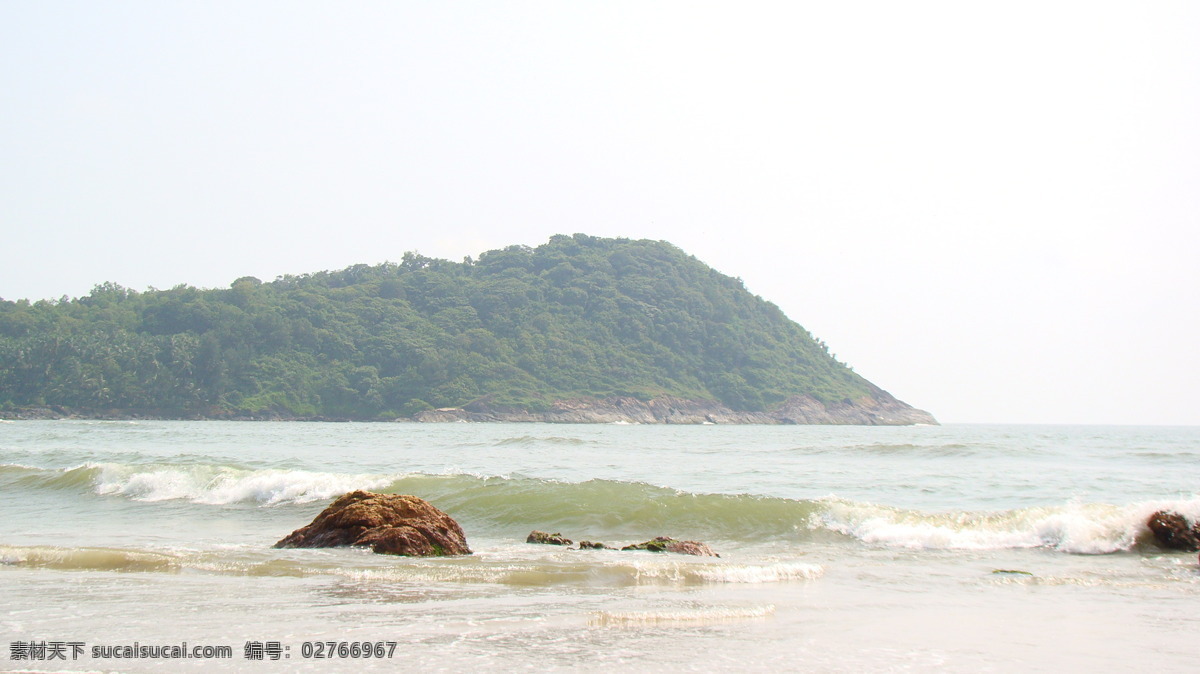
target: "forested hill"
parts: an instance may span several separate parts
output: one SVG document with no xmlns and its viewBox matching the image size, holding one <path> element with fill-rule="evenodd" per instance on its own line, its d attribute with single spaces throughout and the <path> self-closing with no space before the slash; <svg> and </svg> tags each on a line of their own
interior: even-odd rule
<svg viewBox="0 0 1200 674">
<path fill-rule="evenodd" d="M 534 413 L 550 410 L 556 402 L 601 399 L 716 401 L 732 411 L 765 412 L 801 396 L 830 405 L 870 400 L 901 404 L 830 356 L 826 346 L 770 303 L 747 292 L 739 280 L 725 276 L 666 242 L 558 235 L 539 247 L 512 246 L 457 263 L 406 253 L 400 262 L 279 278 L 267 284 L 249 276 L 236 280 L 227 290 L 186 287 L 139 292 L 106 282 L 86 296 L 64 301 L 0 301 L 0 410 L 52 405 L 76 411 L 174 417 L 247 417 L 396 419 L 439 407 Z"/>
</svg>

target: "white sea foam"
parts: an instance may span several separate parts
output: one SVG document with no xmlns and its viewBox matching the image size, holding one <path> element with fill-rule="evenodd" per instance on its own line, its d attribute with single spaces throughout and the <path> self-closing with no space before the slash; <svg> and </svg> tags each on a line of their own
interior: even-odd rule
<svg viewBox="0 0 1200 674">
<path fill-rule="evenodd" d="M 824 568 L 814 564 L 791 562 L 768 564 L 751 564 L 615 561 L 599 564 L 587 559 L 573 561 L 553 560 L 488 560 L 486 551 L 482 556 L 469 559 L 411 560 L 381 568 L 362 568 L 351 564 L 337 570 L 336 574 L 367 582 L 385 581 L 472 583 L 495 583 L 509 585 L 551 587 L 568 585 L 605 586 L 617 587 L 722 584 L 754 584 L 809 580 L 821 577 Z"/>
<path fill-rule="evenodd" d="M 619 566 L 630 568 L 637 580 L 662 580 L 684 584 L 717 583 L 731 583 L 754 584 L 816 579 L 825 572 L 820 565 L 797 562 L 787 562 L 764 564 L 704 563 L 662 561 L 630 564 L 618 562 Z"/>
<path fill-rule="evenodd" d="M 270 505 L 327 500 L 356 489 L 375 489 L 385 486 L 395 480 L 394 476 L 332 473 L 277 469 L 251 470 L 220 466 L 205 466 L 98 464 L 99 471 L 94 480 L 96 493 L 122 495 L 140 501 L 186 500 L 195 503 L 214 505 L 248 502 Z"/>
<path fill-rule="evenodd" d="M 930 514 L 870 504 L 850 502 L 833 499 L 826 501 L 823 509 L 812 516 L 810 526 L 827 529 L 857 538 L 866 543 L 909 549 L 969 549 L 1048 548 L 1075 554 L 1103 554 L 1131 549 L 1149 533 L 1145 523 L 1152 513 L 1160 509 L 1174 510 L 1194 519 L 1200 518 L 1200 497 L 1173 501 L 1151 501 L 1122 506 L 1092 503 L 1079 503 L 991 513 L 950 513 Z"/>
<path fill-rule="evenodd" d="M 593 613 L 589 619 L 589 625 L 596 627 L 621 626 L 637 626 L 667 624 L 707 624 L 740 620 L 765 618 L 774 614 L 775 610 L 774 604 L 748 607 L 717 607 L 663 611 L 601 611 Z"/>
<path fill-rule="evenodd" d="M 606 585 L 621 586 L 629 584 L 618 578 L 599 578 L 593 572 L 595 568 L 582 564 L 494 563 L 476 564 L 472 559 L 459 564 L 456 559 L 414 562 L 409 560 L 384 568 L 363 568 L 345 567 L 331 571 L 336 575 L 364 582 L 389 582 L 398 581 L 422 584 L 456 583 L 471 584 L 494 584 L 529 587 L 549 587 L 573 585 Z"/>
<path fill-rule="evenodd" d="M 695 575 L 710 582 L 754 584 L 816 579 L 823 575 L 824 569 L 820 565 L 796 562 L 757 565 L 749 564 L 708 565 L 698 566 L 690 571 Z"/>
</svg>

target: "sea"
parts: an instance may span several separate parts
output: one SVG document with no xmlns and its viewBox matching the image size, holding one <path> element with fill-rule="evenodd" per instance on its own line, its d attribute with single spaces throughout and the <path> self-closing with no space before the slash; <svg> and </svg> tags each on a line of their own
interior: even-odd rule
<svg viewBox="0 0 1200 674">
<path fill-rule="evenodd" d="M 0 671 L 106 672 L 623 671 L 866 672 L 1196 671 L 1200 656 L 1200 565 L 1196 554 L 1157 549 L 1144 523 L 1159 508 L 1200 519 L 1200 428 L 977 425 L 894 427 L 807 426 L 472 424 L 38 420 L 0 424 Z M 418 495 L 458 520 L 474 554 L 448 558 L 404 558 L 357 549 L 273 549 L 274 542 L 310 521 L 337 496 L 354 489 Z M 524 542 L 532 529 L 619 547 L 661 536 L 707 543 L 719 558 L 635 551 L 572 549 Z"/>
</svg>

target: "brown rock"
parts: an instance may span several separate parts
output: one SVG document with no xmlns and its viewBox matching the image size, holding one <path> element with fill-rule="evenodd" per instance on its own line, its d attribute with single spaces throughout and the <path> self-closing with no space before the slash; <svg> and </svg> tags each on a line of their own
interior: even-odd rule
<svg viewBox="0 0 1200 674">
<path fill-rule="evenodd" d="M 699 556 L 709 556 L 720 557 L 707 544 L 695 541 L 673 541 L 666 546 L 666 552 Z"/>
<path fill-rule="evenodd" d="M 312 523 L 293 532 L 276 543 L 275 548 L 308 548 L 354 546 L 370 546 L 375 553 L 411 556 L 438 556 L 471 554 L 461 527 L 454 519 L 422 499 L 411 495 L 379 494 L 359 490 L 342 495 L 316 517 Z"/>
<path fill-rule="evenodd" d="M 1157 542 L 1162 547 L 1168 549 L 1191 551 L 1200 550 L 1200 523 L 1191 526 L 1184 516 L 1176 512 L 1162 511 L 1157 511 L 1149 518 L 1147 525 L 1154 534 Z"/>
<path fill-rule="evenodd" d="M 559 533 L 550 534 L 539 530 L 534 530 L 528 536 L 526 542 L 533 544 L 542 544 L 568 546 L 572 544 L 571 540 L 564 537 Z"/>
<path fill-rule="evenodd" d="M 620 548 L 624 550 L 643 550 L 655 552 L 668 552 L 691 555 L 720 557 L 709 546 L 703 543 L 694 541 L 681 541 L 667 537 L 658 537 L 649 541 Z"/>
</svg>

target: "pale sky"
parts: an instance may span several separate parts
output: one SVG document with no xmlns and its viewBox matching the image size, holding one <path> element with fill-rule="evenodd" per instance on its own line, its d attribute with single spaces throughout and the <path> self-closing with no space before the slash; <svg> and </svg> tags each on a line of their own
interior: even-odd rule
<svg viewBox="0 0 1200 674">
<path fill-rule="evenodd" d="M 456 260 L 510 244 L 539 245 L 558 232 L 668 240 L 776 304 L 868 379 L 945 422 L 1200 424 L 1200 3 L 1192 2 L 354 2 L 70 2 L 9 0 L 0 4 L 0 298 L 82 296 L 103 280 L 134 288 L 223 287 L 242 275 L 262 278 L 398 260 L 406 250 Z"/>
</svg>

